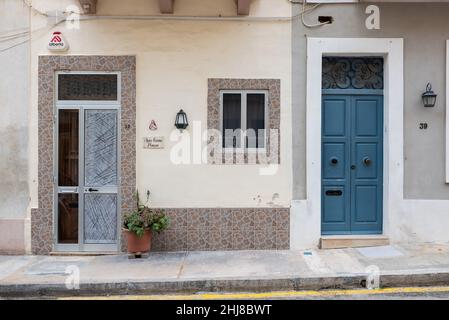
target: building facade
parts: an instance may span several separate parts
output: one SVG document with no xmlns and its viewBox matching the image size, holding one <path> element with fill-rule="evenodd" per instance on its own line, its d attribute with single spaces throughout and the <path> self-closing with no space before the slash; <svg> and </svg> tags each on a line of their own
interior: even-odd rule
<svg viewBox="0 0 449 320">
<path fill-rule="evenodd" d="M 316 23 L 319 17 L 332 17 L 333 23 L 321 27 L 307 28 L 301 21 L 295 20 L 293 28 L 293 103 L 293 198 L 291 218 L 297 227 L 297 239 L 291 242 L 292 246 L 305 247 L 315 244 L 321 237 L 330 238 L 337 234 L 348 234 L 348 238 L 369 237 L 374 238 L 385 237 L 391 242 L 447 242 L 448 204 L 446 128 L 446 112 L 447 42 L 449 35 L 449 26 L 445 18 L 449 12 L 449 3 L 429 1 L 378 1 L 354 3 L 331 3 L 318 7 L 305 18 L 306 23 Z M 434 107 L 424 107 L 422 97 L 429 82 L 438 96 Z M 343 192 L 342 196 L 326 195 L 329 190 Z M 331 164 L 334 156 L 342 166 Z M 365 157 L 371 164 L 364 163 Z"/>
<path fill-rule="evenodd" d="M 164 208 L 171 220 L 169 229 L 154 236 L 154 251 L 204 250 L 285 250 L 357 244 L 368 245 L 392 242 L 449 242 L 448 224 L 449 200 L 446 171 L 446 76 L 449 3 L 410 3 L 406 1 L 310 1 L 306 4 L 293 4 L 287 0 L 187 0 L 77 1 L 35 0 L 24 5 L 11 0 L 8 5 L 18 7 L 30 37 L 18 55 L 8 48 L 0 63 L 7 65 L 22 55 L 21 72 L 13 70 L 18 82 L 29 87 L 13 87 L 30 95 L 20 95 L 22 108 L 12 99 L 8 106 L 18 123 L 5 119 L 4 129 L 12 125 L 21 128 L 20 156 L 2 142 L 2 158 L 24 160 L 2 163 L 2 172 L 9 172 L 14 178 L 1 184 L 8 193 L 22 185 L 1 207 L 0 228 L 8 230 L 9 237 L 0 236 L 0 252 L 46 254 L 53 252 L 119 252 L 125 248 L 121 235 L 121 216 L 135 207 L 134 193 L 150 191 L 150 207 Z M 424 107 L 422 96 L 429 82 L 437 96 L 435 107 Z M 182 108 L 190 125 L 184 130 L 175 129 L 175 118 Z M 12 167 L 23 166 L 14 174 Z"/>
<path fill-rule="evenodd" d="M 127 3 L 120 1 L 98 1 L 95 15 L 81 15 L 78 28 L 70 29 L 64 22 L 50 31 L 60 31 L 71 48 L 60 55 L 48 52 L 48 38 L 32 42 L 32 116 L 36 131 L 31 135 L 30 146 L 39 160 L 32 167 L 31 243 L 33 252 L 43 254 L 53 251 L 116 251 L 120 249 L 120 215 L 134 208 L 133 194 L 137 188 L 142 193 L 151 190 L 151 206 L 165 209 L 171 220 L 169 230 L 154 237 L 153 250 L 289 249 L 289 210 L 291 198 L 291 101 L 290 4 L 276 1 L 261 1 L 251 8 L 251 16 L 239 17 L 235 1 L 176 1 L 174 13 L 161 18 L 158 0 Z M 217 160 L 218 153 L 205 159 L 202 154 L 208 147 L 202 137 L 206 129 L 220 129 L 221 101 L 229 97 L 253 97 L 256 109 L 263 105 L 263 118 L 271 129 L 281 131 L 278 144 L 270 146 L 276 155 L 274 174 L 259 174 L 268 164 L 253 162 L 228 152 L 221 154 L 229 160 L 225 163 Z M 116 88 L 112 96 L 99 97 L 75 91 L 90 79 L 82 75 L 112 76 L 113 85 L 106 78 L 99 86 L 107 85 Z M 33 6 L 42 12 L 61 10 L 61 1 L 34 1 Z M 186 111 L 190 126 L 181 133 L 173 126 L 179 109 Z M 145 138 L 162 138 L 164 146 L 159 148 L 144 148 Z M 34 18 L 35 29 L 46 23 L 46 17 L 37 14 Z M 97 140 L 106 137 L 112 144 L 99 146 L 89 139 Z M 104 166 L 118 171 L 97 171 Z M 76 5 L 78 1 L 66 1 L 65 6 Z M 106 126 L 102 130 L 98 126 L 100 122 Z M 191 18 L 198 15 L 205 18 Z"/>
</svg>

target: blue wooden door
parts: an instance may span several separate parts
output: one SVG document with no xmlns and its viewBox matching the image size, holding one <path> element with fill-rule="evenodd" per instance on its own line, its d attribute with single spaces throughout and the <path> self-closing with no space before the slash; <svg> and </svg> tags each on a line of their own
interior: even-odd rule
<svg viewBox="0 0 449 320">
<path fill-rule="evenodd" d="M 383 158 L 383 97 L 379 95 L 328 95 L 324 94 L 322 102 L 322 234 L 377 234 L 382 233 Z"/>
</svg>

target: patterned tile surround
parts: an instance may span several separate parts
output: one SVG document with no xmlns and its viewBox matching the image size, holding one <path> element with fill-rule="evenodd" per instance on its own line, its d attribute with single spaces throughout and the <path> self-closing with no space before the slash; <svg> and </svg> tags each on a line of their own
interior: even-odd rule
<svg viewBox="0 0 449 320">
<path fill-rule="evenodd" d="M 213 151 L 209 148 L 208 157 L 208 163 L 213 164 L 246 164 L 250 163 L 255 164 L 280 164 L 280 107 L 280 79 L 230 79 L 212 78 L 208 80 L 208 99 L 207 122 L 207 128 L 210 129 L 220 130 L 220 90 L 268 90 L 268 130 L 269 128 L 266 156 L 251 159 L 256 155 L 249 153 L 242 154 L 234 153 L 223 153 L 220 146 Z M 217 138 L 214 134 L 210 134 L 208 144 L 212 145 Z"/>
<path fill-rule="evenodd" d="M 38 145 L 39 158 L 38 169 L 38 207 L 31 210 L 32 250 L 33 254 L 47 254 L 52 251 L 53 237 L 53 126 L 54 104 L 54 71 L 64 70 L 79 71 L 121 71 L 121 86 L 122 100 L 121 123 L 121 180 L 122 212 L 126 212 L 133 208 L 134 203 L 132 196 L 136 183 L 136 60 L 134 56 L 39 56 L 38 127 L 39 140 Z M 196 209 L 165 209 L 171 220 L 170 228 L 163 233 L 154 235 L 153 250 L 160 251 L 193 250 L 289 249 L 289 240 L 290 212 L 289 208 L 270 208 Z M 217 111 L 219 107 L 215 99 L 217 90 L 222 89 L 241 89 L 270 89 L 270 128 L 279 128 L 280 117 L 279 108 L 279 80 L 241 80 L 209 79 L 208 126 L 213 129 L 218 124 Z M 122 240 L 122 249 L 126 249 L 126 245 Z"/>
<path fill-rule="evenodd" d="M 284 250 L 289 249 L 290 215 L 290 208 L 237 208 L 233 209 L 215 208 L 202 209 L 196 208 L 194 209 L 165 209 L 171 220 L 170 227 L 163 233 L 153 235 L 153 250 L 158 251 L 208 250 L 268 250 L 273 249 Z"/>
<path fill-rule="evenodd" d="M 53 185 L 52 181 L 53 171 L 53 118 L 55 105 L 54 98 L 55 91 L 54 84 L 55 72 L 60 70 L 75 71 L 121 71 L 121 194 L 122 198 L 121 205 L 122 212 L 130 210 L 134 204 L 132 197 L 136 184 L 136 123 L 136 56 L 68 56 L 56 55 L 54 56 L 39 56 L 38 79 L 39 83 L 38 90 L 38 132 L 39 136 L 38 149 L 38 208 L 32 208 L 31 213 L 32 248 L 33 254 L 47 254 L 52 251 L 53 237 Z"/>
</svg>

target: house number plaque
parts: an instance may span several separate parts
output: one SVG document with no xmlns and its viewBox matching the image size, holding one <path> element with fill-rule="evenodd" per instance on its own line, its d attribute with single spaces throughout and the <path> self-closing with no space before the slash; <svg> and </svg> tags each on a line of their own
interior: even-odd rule
<svg viewBox="0 0 449 320">
<path fill-rule="evenodd" d="M 428 123 L 424 123 L 426 122 L 422 123 L 419 123 L 419 129 L 422 130 L 427 130 L 428 128 Z"/>
<path fill-rule="evenodd" d="M 164 137 L 159 136 L 157 137 L 144 137 L 144 149 L 163 149 L 164 147 Z"/>
</svg>

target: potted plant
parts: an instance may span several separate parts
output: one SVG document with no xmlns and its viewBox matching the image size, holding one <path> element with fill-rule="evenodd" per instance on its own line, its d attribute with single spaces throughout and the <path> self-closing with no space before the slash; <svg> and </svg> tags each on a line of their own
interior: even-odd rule
<svg viewBox="0 0 449 320">
<path fill-rule="evenodd" d="M 138 191 L 137 190 L 134 196 L 136 201 L 136 209 L 133 211 L 124 215 L 123 222 L 123 232 L 127 239 L 127 247 L 129 253 L 145 253 L 151 251 L 152 232 L 160 232 L 166 229 L 169 223 L 169 219 L 166 215 L 163 210 L 159 210 L 150 208 L 148 206 L 150 191 L 147 191 L 147 198 L 145 204 L 141 204 Z"/>
</svg>

